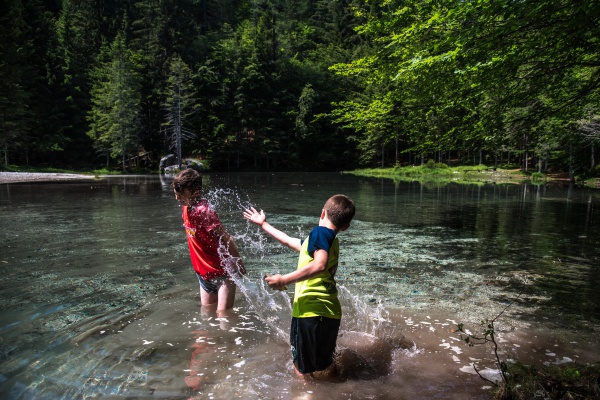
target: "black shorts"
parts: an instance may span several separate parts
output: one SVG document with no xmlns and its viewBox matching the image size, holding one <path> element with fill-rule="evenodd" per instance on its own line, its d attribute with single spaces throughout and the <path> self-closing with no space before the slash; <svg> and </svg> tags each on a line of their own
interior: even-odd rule
<svg viewBox="0 0 600 400">
<path fill-rule="evenodd" d="M 298 318 L 292 317 L 290 336 L 291 349 L 294 363 L 299 372 L 304 373 L 309 373 L 324 370 L 332 364 L 336 346 L 337 338 L 341 320 L 324 317 L 316 317 Z"/>
</svg>

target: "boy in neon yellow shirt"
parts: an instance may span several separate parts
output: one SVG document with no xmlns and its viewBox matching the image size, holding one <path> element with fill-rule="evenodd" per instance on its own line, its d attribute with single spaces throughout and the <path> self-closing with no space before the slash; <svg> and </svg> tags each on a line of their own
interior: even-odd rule
<svg viewBox="0 0 600 400">
<path fill-rule="evenodd" d="M 252 208 L 244 210 L 244 218 L 260 226 L 263 230 L 285 246 L 299 252 L 298 267 L 295 271 L 284 275 L 267 276 L 265 279 L 271 288 L 280 290 L 289 284 L 295 283 L 295 289 L 290 336 L 290 341 L 295 369 L 298 374 L 306 378 L 308 376 L 319 379 L 332 377 L 337 373 L 333 359 L 342 313 L 337 294 L 335 275 L 338 266 L 339 244 L 336 233 L 347 230 L 355 213 L 355 205 L 348 196 L 339 194 L 328 199 L 321 213 L 319 225 L 313 229 L 305 240 L 290 237 L 267 222 L 264 212 Z"/>
</svg>

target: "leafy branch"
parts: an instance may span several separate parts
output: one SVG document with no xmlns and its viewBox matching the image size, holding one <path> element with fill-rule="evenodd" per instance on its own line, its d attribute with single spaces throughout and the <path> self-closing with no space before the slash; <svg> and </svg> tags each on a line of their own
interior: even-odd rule
<svg viewBox="0 0 600 400">
<path fill-rule="evenodd" d="M 461 334 L 461 338 L 471 347 L 481 344 L 492 343 L 496 364 L 501 374 L 504 384 L 508 384 L 507 363 L 501 359 L 498 350 L 498 344 L 496 338 L 496 330 L 495 323 L 516 300 L 516 299 L 510 303 L 497 315 L 492 319 L 486 319 L 481 321 L 481 325 L 483 328 L 481 335 L 476 335 L 466 331 L 463 323 L 457 324 L 458 330 Z M 479 377 L 497 387 L 498 383 L 483 376 L 477 369 L 474 363 L 472 365 Z M 462 337 L 463 333 L 466 337 Z"/>
</svg>

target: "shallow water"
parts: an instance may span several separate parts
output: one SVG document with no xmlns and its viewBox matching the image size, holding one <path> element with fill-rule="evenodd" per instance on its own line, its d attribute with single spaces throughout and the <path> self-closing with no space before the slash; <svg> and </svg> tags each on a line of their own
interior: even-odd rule
<svg viewBox="0 0 600 400">
<path fill-rule="evenodd" d="M 476 375 L 471 364 L 492 380 L 497 377 L 490 346 L 466 347 L 455 327 L 463 321 L 473 333 L 480 329 L 478 321 L 503 313 L 496 323 L 503 357 L 539 363 L 594 362 L 600 358 L 597 339 L 600 323 L 598 253 L 599 217 L 594 211 L 600 201 L 597 192 L 563 187 L 504 185 L 451 185 L 442 187 L 332 174 L 208 174 L 205 178 L 206 193 L 239 246 L 249 272 L 242 282 L 232 314 L 222 318 L 199 306 L 197 283 L 191 270 L 178 206 L 166 178 L 139 176 L 105 178 L 95 182 L 0 184 L 0 397 L 9 399 L 54 398 L 193 398 L 330 399 L 491 398 L 490 386 Z M 265 274 L 293 270 L 297 258 L 245 222 L 240 209 L 250 204 L 265 210 L 271 224 L 302 237 L 316 224 L 324 201 L 334 193 L 347 193 L 357 202 L 357 214 L 349 230 L 340 234 L 342 265 L 338 273 L 344 314 L 338 362 L 347 381 L 335 384 L 304 384 L 293 377 L 287 341 L 291 293 L 267 291 L 259 278 Z"/>
</svg>

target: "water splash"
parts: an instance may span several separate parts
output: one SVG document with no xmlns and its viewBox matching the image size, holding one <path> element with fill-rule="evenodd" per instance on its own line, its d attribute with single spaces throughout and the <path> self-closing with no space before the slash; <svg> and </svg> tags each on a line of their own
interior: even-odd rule
<svg viewBox="0 0 600 400">
<path fill-rule="evenodd" d="M 239 289 L 244 295 L 250 306 L 263 322 L 273 330 L 280 339 L 287 341 L 289 337 L 288 331 L 290 318 L 292 311 L 291 300 L 288 293 L 269 289 L 262 279 L 255 281 L 245 278 L 233 278 Z"/>
<path fill-rule="evenodd" d="M 289 337 L 289 325 L 292 312 L 293 286 L 290 291 L 272 291 L 264 281 L 264 271 L 277 271 L 283 266 L 291 270 L 295 265 L 297 254 L 280 245 L 255 225 L 244 220 L 240 222 L 242 210 L 249 207 L 251 203 L 247 197 L 232 189 L 213 189 L 205 196 L 223 220 L 231 219 L 226 222 L 229 232 L 234 238 L 248 272 L 246 276 L 232 274 L 232 278 L 254 312 L 277 336 L 280 340 L 287 342 Z M 392 323 L 389 312 L 381 302 L 366 296 L 338 283 L 338 294 L 342 307 L 343 314 L 338 345 L 337 361 L 343 374 L 349 379 L 373 379 L 391 373 L 390 367 L 398 349 L 410 350 L 414 343 L 408 345 L 403 342 L 404 336 L 399 332 L 396 324 Z M 311 225 L 304 217 L 275 214 L 269 214 L 269 220 L 284 231 L 295 231 L 299 238 L 307 235 Z M 230 254 L 225 243 L 220 250 L 224 254 Z M 301 226 L 290 226 L 291 219 L 300 222 Z"/>
<path fill-rule="evenodd" d="M 249 207 L 251 203 L 245 194 L 231 188 L 212 188 L 202 194 L 227 226 L 229 233 L 233 238 L 240 253 L 247 272 L 244 277 L 236 273 L 239 266 L 239 261 L 230 258 L 229 244 L 221 241 L 218 251 L 226 261 L 224 266 L 252 309 L 258 316 L 280 339 L 287 341 L 290 316 L 292 311 L 290 296 L 287 292 L 270 290 L 263 280 L 265 264 L 269 265 L 269 270 L 273 270 L 276 262 L 265 260 L 278 254 L 274 244 L 270 244 L 267 237 L 263 234 L 252 224 L 245 222 L 242 216 L 243 210 Z"/>
<path fill-rule="evenodd" d="M 375 307 L 364 300 L 365 296 L 360 296 L 351 292 L 347 287 L 338 284 L 338 295 L 342 304 L 344 315 L 341 327 L 342 331 L 354 331 L 366 333 L 382 339 L 391 339 L 397 337 L 399 334 L 395 325 L 391 323 L 389 312 L 383 305 L 381 301 L 377 301 Z"/>
</svg>

